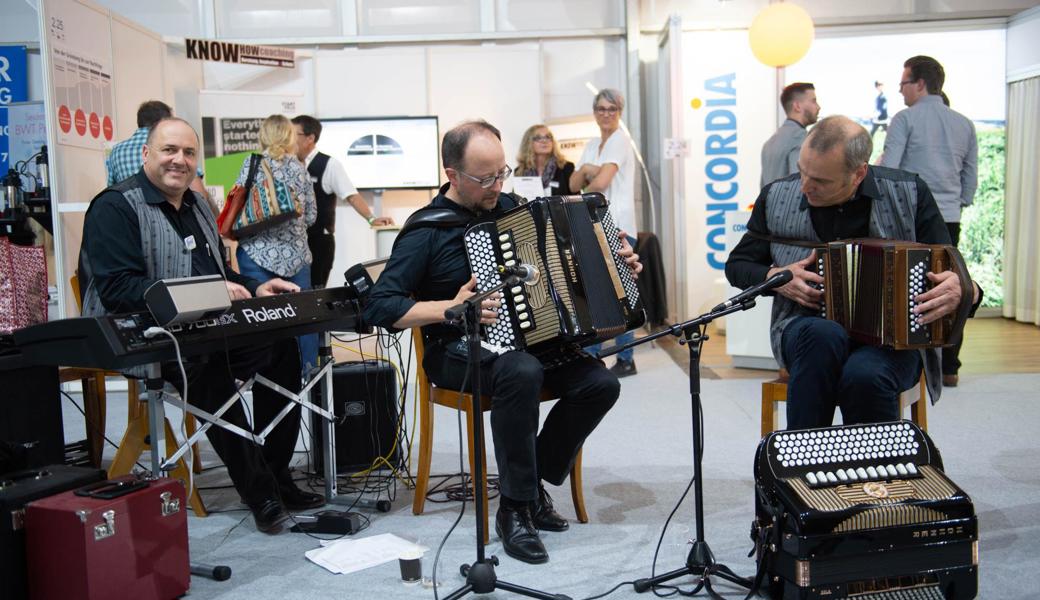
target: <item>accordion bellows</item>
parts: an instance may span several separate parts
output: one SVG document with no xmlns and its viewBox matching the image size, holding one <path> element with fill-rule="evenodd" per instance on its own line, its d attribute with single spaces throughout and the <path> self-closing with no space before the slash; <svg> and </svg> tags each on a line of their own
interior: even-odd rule
<svg viewBox="0 0 1040 600">
<path fill-rule="evenodd" d="M 824 278 L 825 299 L 820 315 L 841 324 L 853 339 L 866 344 L 903 349 L 918 349 L 952 345 L 961 335 L 972 304 L 973 288 L 963 259 L 955 247 L 947 245 L 931 245 L 901 241 L 866 239 L 855 239 L 833 242 L 817 250 L 817 269 Z M 962 289 L 961 304 L 953 314 L 928 324 L 921 324 L 913 311 L 916 305 L 914 298 L 933 286 L 925 273 L 938 273 L 952 269 L 958 276 Z"/>
</svg>

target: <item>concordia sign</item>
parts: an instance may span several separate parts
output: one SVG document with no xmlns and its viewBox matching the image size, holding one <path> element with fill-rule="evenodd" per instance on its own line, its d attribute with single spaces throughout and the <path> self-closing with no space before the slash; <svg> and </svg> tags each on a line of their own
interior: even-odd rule
<svg viewBox="0 0 1040 600">
<path fill-rule="evenodd" d="M 293 49 L 276 47 L 186 38 L 187 58 L 199 60 L 290 68 L 295 68 L 295 53 Z"/>
</svg>

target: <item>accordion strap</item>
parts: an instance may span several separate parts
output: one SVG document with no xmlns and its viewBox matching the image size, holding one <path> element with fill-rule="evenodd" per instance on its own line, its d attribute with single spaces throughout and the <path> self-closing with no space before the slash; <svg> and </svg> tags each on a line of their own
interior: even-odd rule
<svg viewBox="0 0 1040 600">
<path fill-rule="evenodd" d="M 823 241 L 811 241 L 788 238 L 759 233 L 748 229 L 746 233 L 753 238 L 774 243 L 815 249 L 826 245 Z"/>
</svg>

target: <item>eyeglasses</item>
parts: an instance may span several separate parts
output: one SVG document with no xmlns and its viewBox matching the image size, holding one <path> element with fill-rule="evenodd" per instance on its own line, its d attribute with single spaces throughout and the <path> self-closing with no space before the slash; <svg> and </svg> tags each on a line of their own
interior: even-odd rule
<svg viewBox="0 0 1040 600">
<path fill-rule="evenodd" d="M 550 135 L 536 135 L 531 138 L 534 142 L 552 141 L 553 137 Z"/>
<path fill-rule="evenodd" d="M 509 166 L 505 166 L 499 173 L 482 178 L 475 177 L 455 168 L 456 172 L 477 183 L 483 188 L 486 189 L 490 188 L 500 181 L 504 181 L 510 177 L 513 171 Z"/>
<path fill-rule="evenodd" d="M 901 81 L 899 85 L 901 89 L 904 85 L 906 85 L 911 84 L 916 82 L 918 80 L 907 80 L 905 81 Z"/>
<path fill-rule="evenodd" d="M 621 111 L 615 106 L 594 106 L 594 112 L 598 114 L 603 114 L 612 115 L 616 114 Z"/>
</svg>

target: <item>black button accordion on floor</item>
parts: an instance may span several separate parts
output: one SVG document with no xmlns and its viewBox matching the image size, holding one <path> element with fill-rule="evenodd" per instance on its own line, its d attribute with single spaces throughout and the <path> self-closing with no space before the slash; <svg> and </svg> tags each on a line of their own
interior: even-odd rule
<svg viewBox="0 0 1040 600">
<path fill-rule="evenodd" d="M 940 599 L 955 600 L 975 598 L 978 584 L 978 549 L 977 522 L 971 498 L 945 475 L 938 450 L 926 433 L 909 421 L 770 433 L 759 445 L 755 461 L 756 518 L 752 526 L 760 572 L 764 570 L 765 585 L 774 599 L 854 598 L 858 600 Z"/>
</svg>

